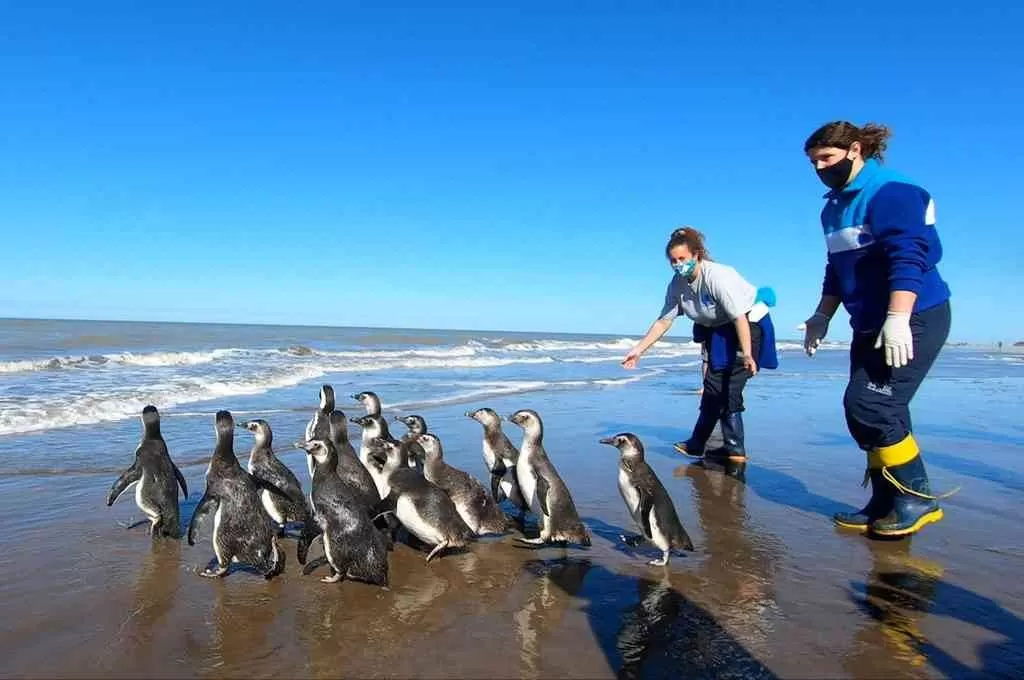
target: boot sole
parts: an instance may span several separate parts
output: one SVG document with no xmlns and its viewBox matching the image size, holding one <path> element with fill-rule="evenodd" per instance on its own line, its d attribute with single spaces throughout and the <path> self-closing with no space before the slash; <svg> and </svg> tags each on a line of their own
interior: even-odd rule
<svg viewBox="0 0 1024 680">
<path fill-rule="evenodd" d="M 676 452 L 687 457 L 698 459 L 703 459 L 705 456 L 705 454 L 697 454 L 689 452 L 684 448 L 678 445 L 674 445 L 673 447 Z"/>
<path fill-rule="evenodd" d="M 837 520 L 833 518 L 834 525 L 840 528 L 850 530 L 855 530 L 859 532 L 866 532 L 869 528 L 869 524 L 857 524 L 847 523 Z"/>
<path fill-rule="evenodd" d="M 943 510 L 941 508 L 923 515 L 916 520 L 913 525 L 905 529 L 886 530 L 872 529 L 872 533 L 882 536 L 890 537 L 899 536 L 905 536 L 915 533 L 928 524 L 937 522 L 943 519 L 944 515 Z"/>
</svg>

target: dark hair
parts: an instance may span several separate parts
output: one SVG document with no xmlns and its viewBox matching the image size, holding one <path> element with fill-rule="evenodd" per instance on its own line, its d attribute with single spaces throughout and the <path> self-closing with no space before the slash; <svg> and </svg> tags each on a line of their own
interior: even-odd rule
<svg viewBox="0 0 1024 680">
<path fill-rule="evenodd" d="M 696 229 L 689 226 L 684 226 L 673 231 L 665 248 L 665 254 L 668 258 L 671 250 L 678 246 L 685 245 L 698 260 L 711 260 L 710 255 L 704 243 L 704 237 L 702 233 Z"/>
<path fill-rule="evenodd" d="M 888 127 L 882 124 L 868 123 L 861 127 L 846 121 L 834 121 L 822 126 L 809 136 L 805 142 L 804 149 L 805 153 L 816 147 L 835 147 L 848 150 L 854 142 L 859 142 L 861 146 L 861 152 L 864 158 L 876 158 L 883 161 L 888 139 L 892 133 Z"/>
</svg>

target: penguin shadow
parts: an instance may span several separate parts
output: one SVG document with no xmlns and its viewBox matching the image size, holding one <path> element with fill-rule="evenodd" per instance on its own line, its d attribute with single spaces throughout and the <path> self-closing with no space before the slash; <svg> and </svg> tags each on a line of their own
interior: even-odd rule
<svg viewBox="0 0 1024 680">
<path fill-rule="evenodd" d="M 215 584 L 213 608 L 209 615 L 210 640 L 201 653 L 207 658 L 203 667 L 210 676 L 223 677 L 227 675 L 262 675 L 268 672 L 263 665 L 267 660 L 262 656 L 279 647 L 279 640 L 270 631 L 280 616 L 281 586 L 279 580 L 267 582 L 249 582 L 231 587 Z"/>
<path fill-rule="evenodd" d="M 888 652 L 884 657 L 919 668 L 927 662 L 946 677 L 1012 677 L 1024 666 L 1024 620 L 989 598 L 943 580 L 944 568 L 940 562 L 912 554 L 912 537 L 899 543 L 891 544 L 870 543 L 872 567 L 864 582 L 851 582 L 850 599 L 873 624 L 857 630 L 855 649 L 862 650 L 860 657 L 850 656 L 850 666 L 870 667 L 878 663 L 880 645 Z M 983 643 L 976 654 L 982 668 L 971 668 L 929 641 L 924 635 L 921 623 L 926 616 L 942 616 L 966 623 L 1002 636 L 1005 641 Z"/>
<path fill-rule="evenodd" d="M 770 678 L 776 677 L 705 610 L 685 596 L 673 582 L 671 574 L 665 569 L 657 576 L 646 573 L 641 576 L 617 573 L 587 560 L 569 558 L 564 560 L 532 561 L 523 566 L 528 572 L 540 574 L 537 586 L 546 597 L 536 602 L 551 619 L 552 603 L 568 600 L 582 601 L 582 609 L 609 665 L 619 678 L 719 678 L 723 677 Z M 533 647 L 523 646 L 524 661 L 536 645 L 536 639 L 528 640 L 521 633 L 521 640 L 533 643 Z M 536 633 L 544 628 L 536 623 L 531 630 Z M 543 622 L 550 629 L 557 621 L 548 620 Z M 531 613 L 537 619 L 538 610 Z"/>
<path fill-rule="evenodd" d="M 628 557 L 635 559 L 645 558 L 649 560 L 661 556 L 661 552 L 648 542 L 644 541 L 635 546 L 628 544 L 622 540 L 623 535 L 628 537 L 638 535 L 637 531 L 627 529 L 607 522 L 597 517 L 581 517 L 582 521 L 591 531 L 594 536 L 609 542 L 613 550 Z M 680 551 L 673 551 L 672 558 L 686 553 Z M 651 550 L 637 550 L 642 547 L 649 547 Z"/>
</svg>

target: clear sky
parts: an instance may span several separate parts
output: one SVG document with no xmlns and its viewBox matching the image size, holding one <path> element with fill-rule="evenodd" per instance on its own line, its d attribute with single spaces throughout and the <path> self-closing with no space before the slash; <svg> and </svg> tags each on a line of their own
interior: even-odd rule
<svg viewBox="0 0 1024 680">
<path fill-rule="evenodd" d="M 0 4 L 0 316 L 19 316 L 642 333 L 660 309 L 670 272 L 661 250 L 671 229 L 689 223 L 706 231 L 712 256 L 779 294 L 774 316 L 783 336 L 792 337 L 817 302 L 825 254 L 818 218 L 824 190 L 801 151 L 804 138 L 821 123 L 837 118 L 888 123 L 894 130 L 887 163 L 922 183 L 935 197 L 945 256 L 939 268 L 954 292 L 952 340 L 1024 340 L 1020 222 L 1024 2 L 818 2 L 524 2 L 502 9 L 420 3 L 371 9 L 351 3 L 188 2 L 148 3 Z M 849 337 L 844 314 L 830 337 Z M 672 333 L 689 334 L 690 324 L 682 321 Z"/>
</svg>

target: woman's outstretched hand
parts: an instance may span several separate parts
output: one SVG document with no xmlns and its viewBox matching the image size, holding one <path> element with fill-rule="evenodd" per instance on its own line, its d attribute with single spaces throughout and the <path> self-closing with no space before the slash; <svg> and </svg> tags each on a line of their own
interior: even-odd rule
<svg viewBox="0 0 1024 680">
<path fill-rule="evenodd" d="M 743 356 L 743 362 L 745 369 L 753 376 L 757 374 L 758 368 L 756 363 L 754 359 L 750 356 Z"/>
<path fill-rule="evenodd" d="M 631 369 L 635 368 L 642 353 L 638 349 L 634 348 L 628 353 L 621 363 L 626 369 Z"/>
</svg>

